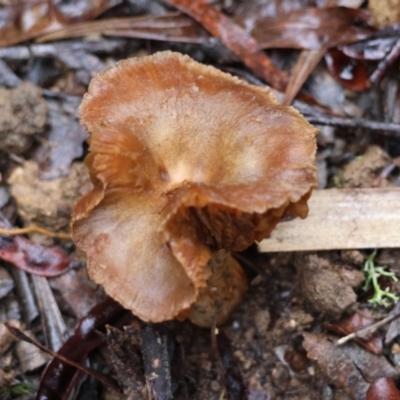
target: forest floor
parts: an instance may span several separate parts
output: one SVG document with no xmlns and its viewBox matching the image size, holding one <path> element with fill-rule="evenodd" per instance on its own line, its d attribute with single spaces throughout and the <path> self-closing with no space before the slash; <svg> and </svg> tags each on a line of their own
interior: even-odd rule
<svg viewBox="0 0 400 400">
<path fill-rule="evenodd" d="M 23 1 L 17 5 L 0 0 L 0 254 L 0 399 L 155 399 L 348 400 L 400 399 L 400 311 L 400 244 L 389 249 L 379 242 L 372 248 L 335 248 L 332 237 L 332 250 L 260 253 L 256 244 L 235 256 L 245 272 L 250 286 L 244 300 L 222 327 L 209 329 L 197 327 L 188 321 L 170 321 L 159 324 L 145 324 L 105 296 L 104 291 L 87 277 L 85 256 L 70 239 L 71 212 L 76 201 L 93 186 L 83 160 L 88 151 L 86 128 L 79 124 L 78 107 L 93 76 L 127 57 L 140 57 L 164 50 L 174 50 L 259 86 L 271 85 L 281 101 L 292 104 L 319 130 L 316 160 L 319 190 L 342 189 L 385 188 L 400 196 L 400 111 L 399 77 L 400 29 L 387 0 L 377 7 L 375 1 L 273 0 L 183 1 L 131 0 Z M 68 360 L 53 358 L 55 352 L 82 366 L 69 366 Z M 337 345 L 339 339 L 354 332 L 356 337 Z M 37 342 L 49 350 L 38 349 Z M 7 325 L 17 328 L 12 334 Z"/>
</svg>

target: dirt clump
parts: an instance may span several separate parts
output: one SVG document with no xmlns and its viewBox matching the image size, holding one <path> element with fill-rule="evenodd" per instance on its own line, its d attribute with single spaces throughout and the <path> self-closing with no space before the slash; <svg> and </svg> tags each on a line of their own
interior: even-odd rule
<svg viewBox="0 0 400 400">
<path fill-rule="evenodd" d="M 347 164 L 341 173 L 334 178 L 335 186 L 346 188 L 366 188 L 374 186 L 380 172 L 391 163 L 391 158 L 382 148 L 374 145 L 368 148 L 364 155 L 357 157 Z M 387 179 L 380 179 L 378 185 L 380 187 L 392 186 Z"/>
<path fill-rule="evenodd" d="M 77 199 L 91 188 L 91 184 L 87 170 L 83 163 L 77 162 L 72 164 L 70 172 L 68 176 L 50 180 L 40 180 L 38 176 L 39 171 L 39 167 L 37 163 L 33 161 L 27 161 L 15 169 L 10 175 L 9 182 L 12 195 L 17 203 L 18 213 L 23 220 L 25 225 L 38 225 L 56 231 L 66 228 L 69 224 L 72 208 Z"/>
<path fill-rule="evenodd" d="M 0 87 L 0 150 L 17 154 L 22 154 L 30 147 L 33 141 L 33 135 L 43 132 L 46 123 L 47 115 L 47 104 L 42 95 L 42 89 L 29 82 L 25 82 L 13 90 Z"/>
<path fill-rule="evenodd" d="M 335 319 L 339 318 L 343 313 L 352 309 L 356 305 L 357 297 L 353 289 L 358 286 L 364 281 L 364 277 L 363 273 L 357 270 L 350 270 L 338 265 L 330 260 L 316 255 L 298 255 L 295 260 L 295 264 L 298 274 L 299 290 L 306 300 L 317 312 Z"/>
</svg>

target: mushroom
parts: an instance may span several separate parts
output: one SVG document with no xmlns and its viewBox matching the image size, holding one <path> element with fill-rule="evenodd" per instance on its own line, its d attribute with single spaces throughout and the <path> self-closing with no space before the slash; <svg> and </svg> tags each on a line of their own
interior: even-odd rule
<svg viewBox="0 0 400 400">
<path fill-rule="evenodd" d="M 184 55 L 167 51 L 150 56 L 125 60 L 94 77 L 80 107 L 81 123 L 85 125 L 89 133 L 90 152 L 85 161 L 90 173 L 94 188 L 80 199 L 73 210 L 72 229 L 74 242 L 87 253 L 89 273 L 92 279 L 103 286 L 108 294 L 145 321 L 158 322 L 187 316 L 196 301 L 206 292 L 213 268 L 212 261 L 219 250 L 240 251 L 268 236 L 278 222 L 288 213 L 305 218 L 308 212 L 307 201 L 316 185 L 315 156 L 315 129 L 293 108 L 281 105 L 267 88 L 255 87 L 210 66 L 205 66 Z M 237 284 L 237 295 L 231 296 L 235 305 L 246 289 L 246 282 Z"/>
<path fill-rule="evenodd" d="M 247 290 L 247 280 L 243 270 L 240 265 L 233 257 L 230 253 L 224 250 L 220 250 L 213 254 L 207 266 L 211 270 L 211 274 L 207 282 L 207 286 L 200 293 L 197 299 L 189 311 L 188 315 L 188 319 L 195 324 L 202 327 L 211 327 L 215 321 L 216 325 L 220 325 L 228 319 L 231 313 L 241 302 Z M 184 312 L 181 316 L 186 316 Z"/>
</svg>

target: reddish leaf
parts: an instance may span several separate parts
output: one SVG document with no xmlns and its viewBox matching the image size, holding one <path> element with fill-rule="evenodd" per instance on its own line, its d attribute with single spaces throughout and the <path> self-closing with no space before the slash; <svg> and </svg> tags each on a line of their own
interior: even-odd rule
<svg viewBox="0 0 400 400">
<path fill-rule="evenodd" d="M 340 48 L 344 53 L 350 57 L 362 60 L 381 60 L 370 77 L 371 83 L 375 84 L 379 83 L 389 69 L 400 56 L 400 25 L 399 24 L 385 28 L 378 32 L 368 39 L 352 44 L 344 46 Z"/>
<path fill-rule="evenodd" d="M 59 247 L 45 247 L 34 243 L 20 236 L 8 237 L 0 236 L 0 258 L 27 272 L 48 277 L 57 276 L 68 270 L 71 266 L 69 258 Z"/>
<path fill-rule="evenodd" d="M 337 49 L 332 49 L 324 57 L 330 72 L 345 88 L 356 91 L 365 91 L 369 86 L 368 73 L 364 65 L 361 61 L 349 58 L 341 51 Z"/>
<path fill-rule="evenodd" d="M 366 394 L 366 400 L 400 400 L 400 393 L 394 383 L 392 379 L 388 378 L 381 378 L 372 383 L 369 387 Z"/>
<path fill-rule="evenodd" d="M 77 363 L 83 363 L 89 353 L 95 349 L 106 340 L 104 336 L 99 335 L 98 330 L 103 329 L 106 324 L 116 324 L 120 325 L 128 322 L 132 314 L 121 308 L 123 307 L 109 297 L 106 300 L 96 305 L 90 311 L 79 323 L 74 333 L 64 344 L 57 353 Z M 63 362 L 57 358 L 53 358 L 47 366 L 43 373 L 38 391 L 36 396 L 36 400 L 64 400 L 69 399 L 71 394 L 74 392 L 79 375 L 79 371 L 74 367 Z"/>
<path fill-rule="evenodd" d="M 358 331 L 362 329 L 366 328 L 376 322 L 371 315 L 371 311 L 367 309 L 363 309 L 362 313 L 356 313 L 349 317 L 339 322 L 332 324 L 324 324 L 324 328 L 332 332 L 345 336 Z M 369 339 L 355 338 L 354 340 L 366 349 L 373 353 L 378 355 L 382 354 L 382 338 L 379 333 L 375 333 Z"/>
<path fill-rule="evenodd" d="M 330 48 L 364 39 L 372 35 L 376 31 L 368 23 L 369 16 L 364 10 L 341 7 L 331 7 L 329 8 L 308 8 L 277 16 L 272 18 L 268 17 L 256 21 L 252 34 L 259 42 L 262 48 L 291 48 L 316 50 Z"/>
<path fill-rule="evenodd" d="M 168 0 L 168 2 L 176 7 L 181 11 L 189 15 L 196 20 L 215 37 L 222 41 L 222 43 L 242 60 L 246 66 L 252 70 L 254 74 L 263 79 L 277 89 L 282 91 L 286 88 L 288 77 L 285 72 L 276 67 L 265 53 L 261 49 L 257 41 L 252 37 L 241 27 L 234 22 L 230 18 L 223 14 L 203 0 L 191 1 L 193 0 Z"/>
</svg>

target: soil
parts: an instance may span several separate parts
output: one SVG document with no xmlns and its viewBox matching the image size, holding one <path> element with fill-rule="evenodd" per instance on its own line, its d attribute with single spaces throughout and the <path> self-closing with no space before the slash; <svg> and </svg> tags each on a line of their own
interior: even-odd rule
<svg viewBox="0 0 400 400">
<path fill-rule="evenodd" d="M 82 373 L 75 376 L 70 394 L 74 399 L 164 399 L 219 400 L 223 399 L 280 400 L 375 400 L 379 397 L 367 397 L 367 391 L 380 378 L 390 378 L 392 399 L 400 397 L 394 384 L 400 384 L 400 321 L 396 318 L 366 337 L 338 346 L 337 339 L 400 311 L 400 304 L 389 300 L 388 307 L 372 305 L 373 288 L 365 289 L 366 275 L 362 268 L 375 249 L 363 250 L 262 254 L 254 247 L 233 256 L 244 270 L 249 287 L 245 295 L 245 282 L 235 292 L 234 305 L 222 310 L 218 326 L 207 302 L 192 320 L 206 318 L 211 328 L 202 328 L 189 321 L 171 321 L 156 325 L 146 324 L 130 316 L 129 322 L 110 319 L 95 331 L 95 339 L 102 338 L 94 349 L 81 338 L 75 342 L 84 349 L 79 362 L 95 369 L 118 382 L 124 394 L 118 394 L 107 385 Z M 78 106 L 92 76 L 118 60 L 169 49 L 187 54 L 202 62 L 226 69 L 251 83 L 259 83 L 259 78 L 241 64 L 237 56 L 215 39 L 199 44 L 137 39 L 111 39 L 93 32 L 88 37 L 49 42 L 49 47 L 39 44 L 31 45 L 50 53 L 22 56 L 21 47 L 9 45 L 0 50 L 7 50 L 15 56 L 6 57 L 8 71 L 0 81 L 10 78 L 0 89 L 0 228 L 35 226 L 68 235 L 72 209 L 77 200 L 92 187 L 84 158 L 87 154 L 86 132 L 78 122 Z M 107 295 L 87 277 L 85 256 L 68 240 L 31 233 L 27 237 L 35 246 L 56 246 L 66 254 L 70 263 L 62 275 L 42 278 L 45 291 L 35 278 L 16 267 L 18 260 L 12 263 L 4 261 L 4 252 L 13 250 L 14 242 L 6 235 L 0 235 L 0 399 L 33 399 L 39 389 L 40 380 L 49 356 L 36 347 L 11 335 L 5 324 L 11 324 L 54 351 L 60 350 L 54 343 L 64 343 L 69 336 L 75 340 L 74 329 Z M 400 151 L 399 136 L 375 130 L 319 125 L 317 164 L 319 189 L 340 188 L 400 187 L 399 163 Z M 304 89 L 317 102 L 340 117 L 399 123 L 398 68 L 389 69 L 381 85 L 359 92 L 348 89 L 321 62 L 306 82 Z M 283 10 L 287 12 L 321 4 L 313 1 L 238 1 L 214 1 L 230 18 L 241 17 L 250 28 L 256 16 L 274 16 Z M 376 266 L 385 266 L 387 273 L 379 278 L 380 288 L 400 296 L 400 249 L 379 249 L 374 260 Z M 173 10 L 161 2 L 115 1 L 104 17 L 121 18 L 128 15 L 149 15 Z M 289 73 L 298 53 L 294 50 L 268 50 L 274 62 Z M 229 280 L 214 284 L 229 295 L 233 296 Z M 202 39 L 207 35 L 197 24 L 188 33 Z M 42 247 L 36 248 L 36 267 L 43 262 Z M 22 253 L 17 256 L 26 261 L 30 254 Z M 371 71 L 375 65 L 364 62 Z M 82 5 L 89 7 L 89 2 L 81 0 Z M 5 11 L 8 1 L 2 1 Z M 378 97 L 381 107 L 375 107 Z"/>
</svg>

